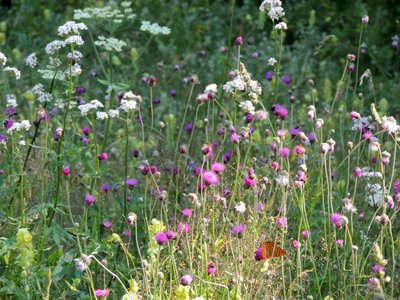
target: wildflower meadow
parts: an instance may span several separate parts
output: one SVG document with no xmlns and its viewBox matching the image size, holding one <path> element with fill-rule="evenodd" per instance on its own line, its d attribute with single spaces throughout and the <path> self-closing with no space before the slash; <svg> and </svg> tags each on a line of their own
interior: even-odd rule
<svg viewBox="0 0 400 300">
<path fill-rule="evenodd" d="M 398 155 L 400 144 L 400 79 L 399 59 L 400 11 L 395 1 L 233 0 L 59 1 L 20 0 L 2 3 L 0 11 L 0 218 L 0 299 L 174 299 L 178 300 L 303 299 L 400 299 L 400 172 Z"/>
</svg>

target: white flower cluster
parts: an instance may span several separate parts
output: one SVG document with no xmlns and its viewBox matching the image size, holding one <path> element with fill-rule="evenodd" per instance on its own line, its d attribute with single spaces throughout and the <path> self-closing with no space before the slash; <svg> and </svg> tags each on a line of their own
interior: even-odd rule
<svg viewBox="0 0 400 300">
<path fill-rule="evenodd" d="M 108 118 L 108 114 L 106 112 L 102 112 L 98 111 L 97 113 L 96 111 L 96 119 L 99 120 L 103 120 Z"/>
<path fill-rule="evenodd" d="M 226 92 L 231 93 L 245 92 L 249 94 L 250 99 L 253 103 L 257 103 L 258 99 L 257 95 L 261 95 L 262 91 L 262 88 L 259 82 L 251 79 L 251 74 L 248 73 L 244 64 L 240 63 L 240 68 L 241 68 L 240 72 L 236 71 L 233 79 L 225 84 L 223 88 Z"/>
<path fill-rule="evenodd" d="M 16 96 L 12 94 L 8 94 L 10 95 L 7 95 L 7 107 L 12 107 L 16 108 L 18 106 Z"/>
<path fill-rule="evenodd" d="M 79 64 L 76 63 L 72 65 L 71 70 L 68 68 L 67 69 L 65 72 L 68 76 L 70 73 L 72 77 L 74 77 L 79 76 L 82 72 L 82 70 Z"/>
<path fill-rule="evenodd" d="M 117 23 L 120 23 L 124 17 L 127 19 L 133 19 L 136 15 L 132 13 L 132 9 L 125 5 L 122 5 L 124 2 L 120 4 L 124 9 L 124 14 L 122 14 L 120 10 L 112 8 L 113 7 L 107 6 L 100 8 L 86 8 L 82 10 L 78 9 L 74 11 L 74 19 L 77 20 L 83 19 L 106 20 L 112 20 Z"/>
<path fill-rule="evenodd" d="M 75 49 L 73 53 L 68 53 L 67 57 L 70 61 L 72 59 L 76 62 L 80 61 L 83 57 L 83 55 L 80 51 L 76 50 Z"/>
<path fill-rule="evenodd" d="M 255 108 L 252 102 L 248 100 L 240 102 L 239 107 L 245 112 L 250 113 L 248 114 L 254 115 L 255 113 Z"/>
<path fill-rule="evenodd" d="M 14 67 L 10 67 L 8 66 L 4 68 L 4 71 L 11 74 L 15 77 L 16 80 L 19 80 L 21 76 L 21 72 L 16 68 Z"/>
<path fill-rule="evenodd" d="M 7 133 L 10 134 L 11 134 L 15 131 L 22 131 L 20 130 L 25 129 L 27 131 L 29 130 L 31 125 L 30 124 L 28 120 L 23 120 L 20 122 L 14 122 L 10 128 L 8 130 L 7 128 Z"/>
<path fill-rule="evenodd" d="M 114 111 L 114 109 L 110 109 L 108 113 L 110 118 L 118 118 L 119 116 L 119 110 L 115 109 Z"/>
<path fill-rule="evenodd" d="M 389 117 L 385 116 L 382 119 L 381 127 L 382 129 L 390 134 L 394 134 L 395 133 L 400 132 L 400 125 L 398 125 L 396 120 L 394 117 L 390 116 Z"/>
<path fill-rule="evenodd" d="M 223 87 L 224 91 L 228 93 L 233 93 L 244 92 L 246 88 L 246 84 L 243 78 L 239 73 L 237 76 L 230 81 L 227 82 Z"/>
<path fill-rule="evenodd" d="M 206 87 L 203 93 L 199 94 L 196 98 L 197 103 L 201 103 L 206 102 L 210 100 L 214 99 L 217 92 L 217 84 L 211 84 L 207 86 Z"/>
<path fill-rule="evenodd" d="M 99 36 L 97 41 L 95 41 L 95 45 L 104 47 L 107 51 L 114 51 L 121 52 L 123 47 L 127 45 L 125 41 L 119 40 L 115 38 L 106 38 L 103 36 Z"/>
<path fill-rule="evenodd" d="M 0 64 L 2 64 L 4 66 L 6 64 L 7 60 L 6 56 L 1 52 L 0 53 Z"/>
<path fill-rule="evenodd" d="M 37 58 L 36 53 L 32 53 L 26 57 L 25 62 L 26 65 L 32 68 L 35 68 L 36 67 L 38 63 L 38 59 Z"/>
<path fill-rule="evenodd" d="M 151 33 L 152 35 L 156 35 L 160 34 L 165 35 L 169 35 L 171 32 L 170 28 L 166 27 L 162 27 L 157 23 L 151 23 L 147 21 L 142 21 L 140 29 L 141 31 L 145 31 Z"/>
<path fill-rule="evenodd" d="M 77 45 L 79 46 L 84 44 L 84 42 L 82 38 L 80 37 L 82 36 L 76 35 L 72 35 L 74 36 L 70 36 L 64 41 L 65 45 Z"/>
<path fill-rule="evenodd" d="M 88 103 L 77 106 L 80 111 L 82 116 L 86 116 L 90 110 L 96 109 L 100 107 L 101 109 L 103 106 L 103 104 L 99 101 L 95 99 Z"/>
<path fill-rule="evenodd" d="M 273 66 L 277 63 L 277 60 L 273 57 L 272 57 L 268 59 L 268 65 Z"/>
<path fill-rule="evenodd" d="M 285 186 L 289 185 L 290 181 L 289 180 L 289 175 L 286 171 L 282 171 L 282 172 L 278 174 L 275 178 L 276 183 L 280 186 Z"/>
<path fill-rule="evenodd" d="M 137 103 L 139 103 L 142 101 L 141 96 L 133 94 L 130 90 L 123 95 L 121 102 L 121 104 L 120 109 L 125 110 L 123 111 L 127 112 L 130 110 L 135 110 L 137 106 Z"/>
<path fill-rule="evenodd" d="M 381 185 L 377 184 L 373 184 L 367 183 L 365 188 L 367 192 L 368 194 L 369 192 L 368 198 L 368 202 L 370 206 L 381 206 L 383 201 L 383 190 Z"/>
<path fill-rule="evenodd" d="M 47 44 L 45 48 L 45 52 L 49 55 L 53 55 L 59 50 L 65 47 L 65 42 L 60 40 L 55 40 Z"/>
<path fill-rule="evenodd" d="M 88 28 L 84 23 L 77 23 L 73 21 L 68 21 L 63 25 L 58 28 L 58 35 L 61 36 L 76 35 L 80 35 L 80 31 L 89 29 Z"/>
<path fill-rule="evenodd" d="M 285 22 L 281 22 L 277 24 L 277 26 L 276 24 L 274 28 L 277 30 L 287 30 L 287 24 Z"/>
<path fill-rule="evenodd" d="M 262 11 L 268 11 L 268 15 L 272 21 L 278 20 L 285 15 L 284 9 L 281 7 L 282 3 L 280 0 L 264 0 L 261 4 L 259 8 Z"/>
</svg>

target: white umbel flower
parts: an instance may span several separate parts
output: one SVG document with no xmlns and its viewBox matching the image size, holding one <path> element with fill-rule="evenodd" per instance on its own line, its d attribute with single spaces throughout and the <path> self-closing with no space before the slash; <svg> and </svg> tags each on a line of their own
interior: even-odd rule
<svg viewBox="0 0 400 300">
<path fill-rule="evenodd" d="M 0 53 L 0 64 L 2 64 L 4 66 L 6 64 L 7 60 L 6 56 L 1 52 Z"/>
<path fill-rule="evenodd" d="M 152 34 L 153 35 L 158 35 L 160 34 L 165 35 L 169 35 L 171 32 L 170 28 L 166 27 L 161 27 L 159 24 L 155 23 L 151 23 L 147 21 L 142 21 L 140 29 L 142 31 L 148 32 Z"/>
<path fill-rule="evenodd" d="M 25 62 L 26 65 L 32 68 L 35 68 L 36 67 L 38 63 L 38 59 L 37 58 L 36 53 L 32 53 L 26 57 Z"/>
<path fill-rule="evenodd" d="M 108 114 L 105 112 L 99 112 L 99 110 L 96 114 L 96 119 L 99 120 L 103 120 L 108 118 Z"/>
<path fill-rule="evenodd" d="M 15 77 L 16 80 L 19 80 L 21 76 L 21 72 L 16 68 L 7 66 L 7 67 L 4 68 L 4 71 L 11 74 Z"/>
<path fill-rule="evenodd" d="M 109 110 L 108 115 L 109 113 L 110 118 L 118 118 L 119 116 L 119 110 L 111 110 L 113 109 Z"/>
<path fill-rule="evenodd" d="M 83 23 L 77 23 L 73 21 L 68 21 L 63 25 L 58 28 L 58 35 L 60 36 L 75 35 L 79 35 L 81 30 L 86 30 L 88 29 L 86 25 Z"/>
<path fill-rule="evenodd" d="M 76 35 L 72 35 L 74 36 L 70 36 L 63 42 L 67 45 L 72 44 L 74 44 L 79 46 L 84 44 L 84 42 L 82 38 L 80 37 L 82 36 Z"/>
<path fill-rule="evenodd" d="M 275 24 L 275 29 L 278 30 L 287 30 L 287 24 L 285 22 L 282 22 L 278 23 L 276 26 Z"/>
<path fill-rule="evenodd" d="M 268 65 L 273 66 L 277 63 L 277 60 L 273 57 L 272 57 L 268 59 Z"/>
<path fill-rule="evenodd" d="M 400 127 L 397 123 L 397 122 L 395 118 L 391 116 L 387 117 L 388 116 L 384 116 L 382 119 L 381 128 L 390 134 L 393 134 L 397 132 L 400 132 Z"/>
<path fill-rule="evenodd" d="M 59 40 L 55 40 L 47 44 L 45 48 L 45 52 L 49 55 L 53 55 L 59 50 L 65 47 L 65 43 L 64 42 Z"/>
</svg>

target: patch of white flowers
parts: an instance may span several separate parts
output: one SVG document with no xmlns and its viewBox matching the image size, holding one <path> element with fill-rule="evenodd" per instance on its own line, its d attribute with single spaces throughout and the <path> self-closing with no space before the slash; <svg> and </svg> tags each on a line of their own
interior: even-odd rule
<svg viewBox="0 0 400 300">
<path fill-rule="evenodd" d="M 121 101 L 120 109 L 125 110 L 123 111 L 128 112 L 131 110 L 135 110 L 137 106 L 137 103 L 140 103 L 142 100 L 141 96 L 133 94 L 130 90 L 123 95 L 123 97 Z"/>
<path fill-rule="evenodd" d="M 98 112 L 100 111 L 96 112 L 96 119 L 101 120 L 107 119 L 108 118 L 108 114 L 105 112 Z"/>
<path fill-rule="evenodd" d="M 78 106 L 78 110 L 79 109 L 82 116 L 86 116 L 90 111 L 99 108 L 103 108 L 103 104 L 99 101 L 95 99 L 88 103 L 84 104 Z"/>
<path fill-rule="evenodd" d="M 282 2 L 279 0 L 264 0 L 261 4 L 259 8 L 262 11 L 268 11 L 268 15 L 272 21 L 277 21 L 282 17 L 285 15 L 284 9 L 282 7 Z"/>
<path fill-rule="evenodd" d="M 83 23 L 77 23 L 73 21 L 68 21 L 63 25 L 58 28 L 58 34 L 59 36 L 78 35 L 80 34 L 80 31 L 88 29 L 86 25 Z"/>
<path fill-rule="evenodd" d="M 243 111 L 248 113 L 252 115 L 256 114 L 255 113 L 255 108 L 252 102 L 248 100 L 244 101 L 242 101 L 239 105 L 239 106 Z"/>
<path fill-rule="evenodd" d="M 95 45 L 103 47 L 108 51 L 114 51 L 121 52 L 123 47 L 127 45 L 125 41 L 119 40 L 115 38 L 106 38 L 103 36 L 99 36 L 97 41 L 95 41 Z"/>
<path fill-rule="evenodd" d="M 84 44 L 84 42 L 82 38 L 80 38 L 82 37 L 78 35 L 74 35 L 69 37 L 64 41 L 65 45 L 77 45 L 79 46 Z"/>
<path fill-rule="evenodd" d="M 7 105 L 8 107 L 12 107 L 16 108 L 18 106 L 17 101 L 15 95 L 11 94 L 7 95 Z"/>
<path fill-rule="evenodd" d="M 171 32 L 170 28 L 166 27 L 162 27 L 157 23 L 151 23 L 147 21 L 142 21 L 141 24 L 140 30 L 143 31 L 151 33 L 153 35 L 158 35 L 160 34 L 165 35 L 169 35 Z"/>
<path fill-rule="evenodd" d="M 4 66 L 6 64 L 7 60 L 6 56 L 1 52 L 0 53 L 0 64 L 2 64 Z"/>
<path fill-rule="evenodd" d="M 21 72 L 16 68 L 14 67 L 10 67 L 8 66 L 3 69 L 5 72 L 9 73 L 14 76 L 16 80 L 19 80 L 21 76 Z"/>
<path fill-rule="evenodd" d="M 12 134 L 14 131 L 18 131 L 18 132 L 24 129 L 27 131 L 29 130 L 31 126 L 28 120 L 23 120 L 20 122 L 14 122 L 12 125 L 7 131 L 8 134 Z"/>
<path fill-rule="evenodd" d="M 80 51 L 76 50 L 75 49 L 73 53 L 68 53 L 67 57 L 70 61 L 72 59 L 76 62 L 80 61 L 83 57 L 83 55 Z"/>
<path fill-rule="evenodd" d="M 26 65 L 32 68 L 35 68 L 36 67 L 38 63 L 38 59 L 37 58 L 36 53 L 32 53 L 26 57 L 25 62 Z"/>
<path fill-rule="evenodd" d="M 54 40 L 46 45 L 45 50 L 46 54 L 50 55 L 54 55 L 57 51 L 65 47 L 65 43 L 63 41 L 59 40 Z"/>
</svg>

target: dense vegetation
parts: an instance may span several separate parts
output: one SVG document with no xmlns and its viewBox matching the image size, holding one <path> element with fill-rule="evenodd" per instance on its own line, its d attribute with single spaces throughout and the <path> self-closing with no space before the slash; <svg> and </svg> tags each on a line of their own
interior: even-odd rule
<svg viewBox="0 0 400 300">
<path fill-rule="evenodd" d="M 0 172 L 0 299 L 361 299 L 398 299 L 400 295 L 400 228 L 397 217 L 400 207 L 400 175 L 397 155 L 400 139 L 399 60 L 400 8 L 395 1 L 282 1 L 277 0 L 253 1 L 64 1 L 60 3 L 21 0 L 1 6 L 0 41 L 1 97 Z"/>
</svg>

